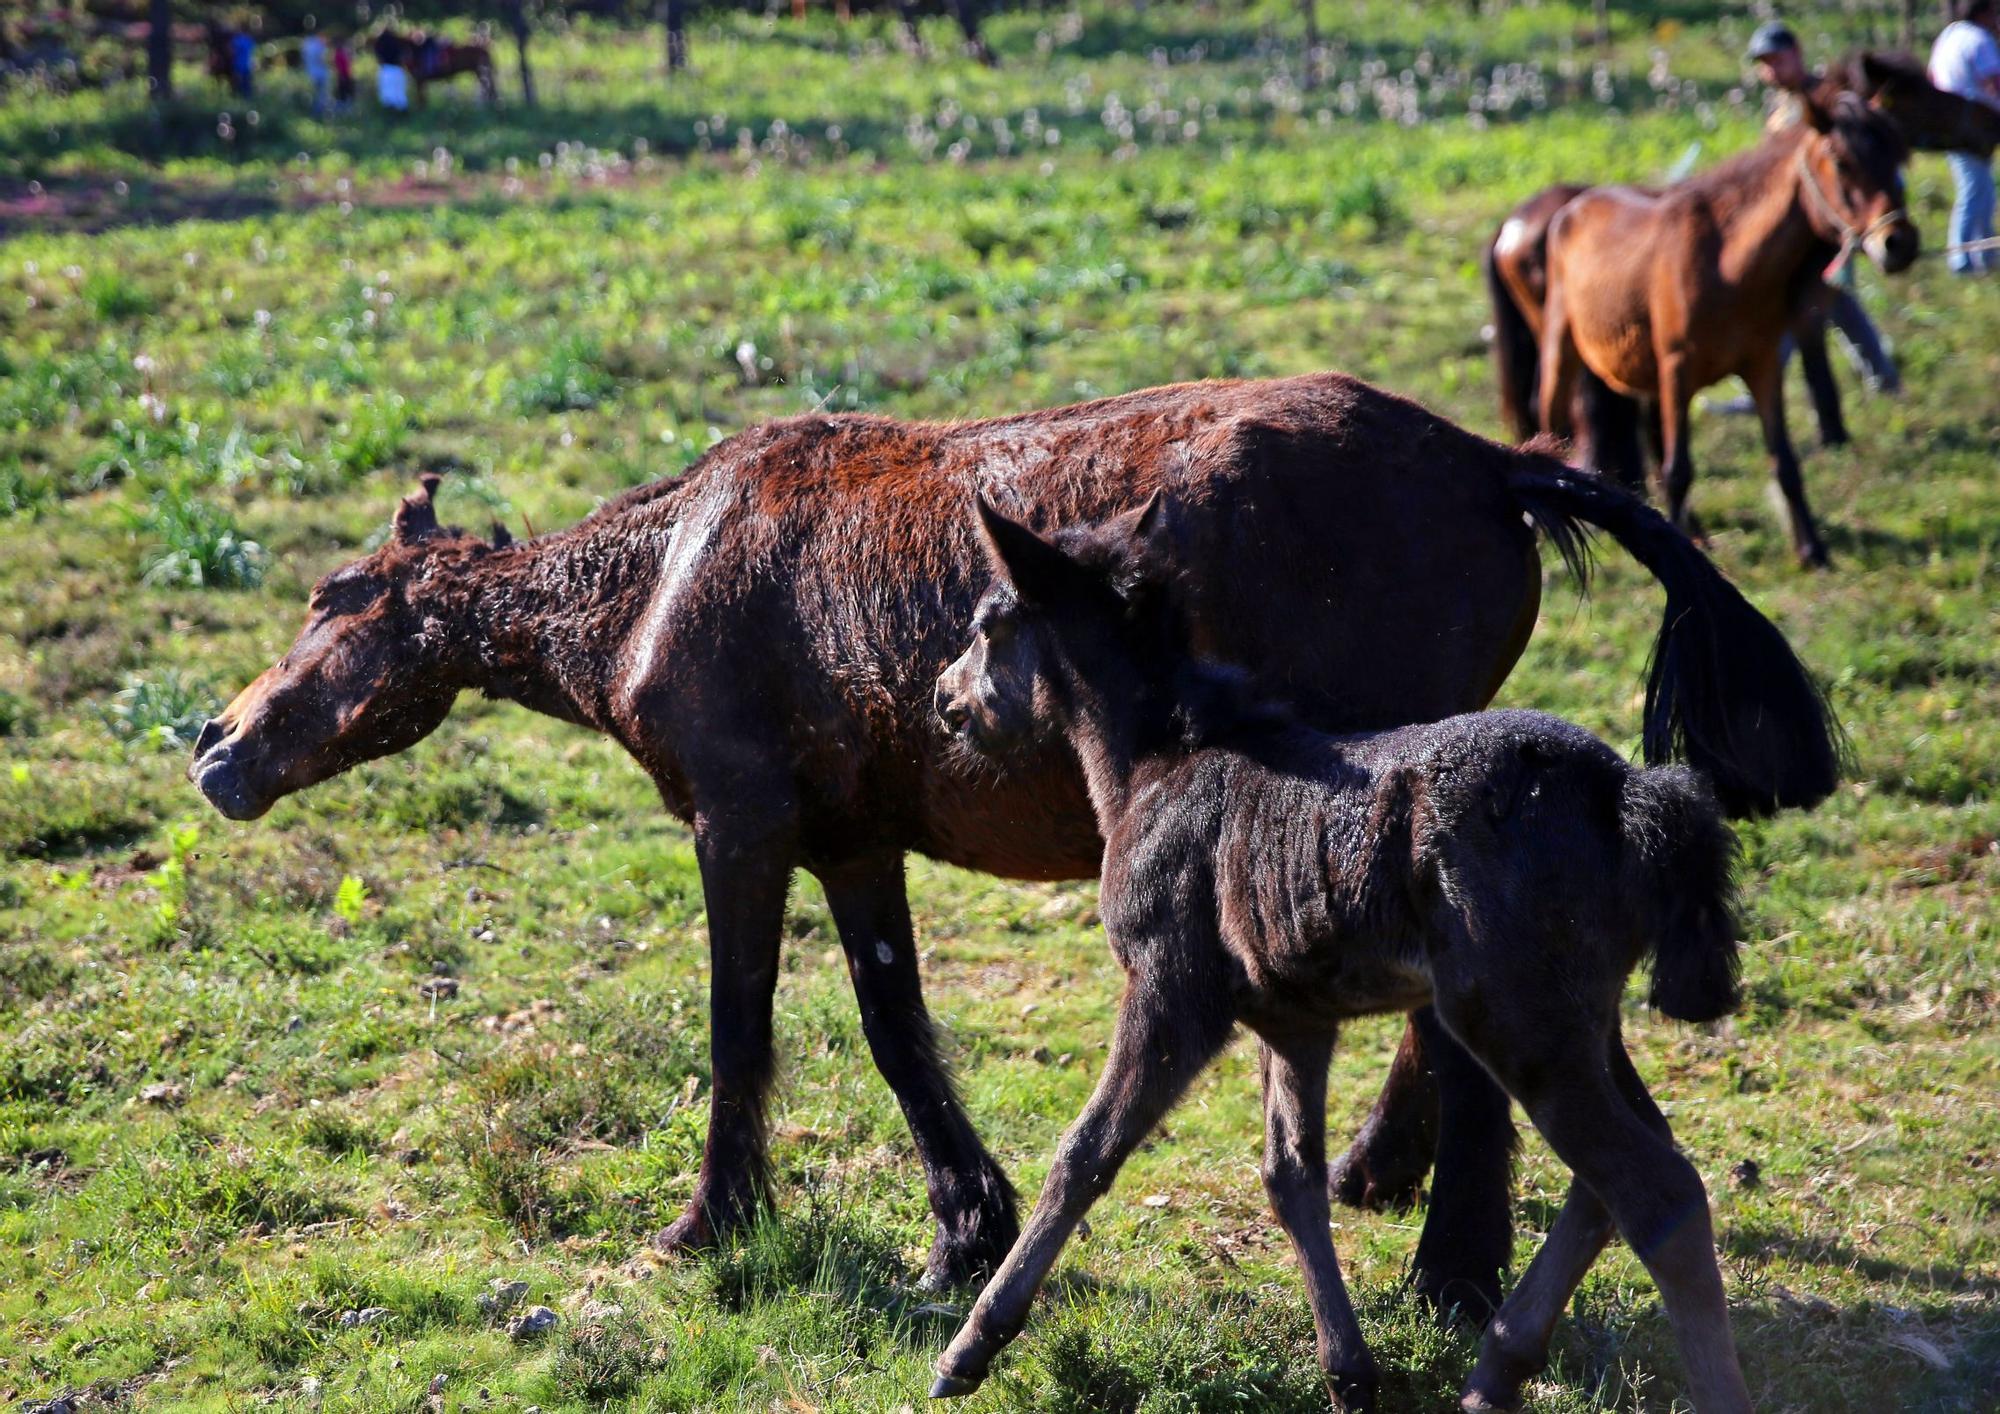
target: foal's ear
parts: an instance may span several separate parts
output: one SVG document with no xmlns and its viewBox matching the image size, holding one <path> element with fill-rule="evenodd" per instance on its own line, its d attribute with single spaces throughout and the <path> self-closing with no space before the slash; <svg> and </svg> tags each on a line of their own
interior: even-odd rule
<svg viewBox="0 0 2000 1414">
<path fill-rule="evenodd" d="M 419 477 L 419 489 L 400 501 L 392 523 L 396 540 L 406 543 L 415 543 L 437 533 L 439 526 L 434 506 L 434 496 L 441 483 L 441 477 L 435 473 L 425 473 Z"/>
<path fill-rule="evenodd" d="M 983 546 L 997 574 L 1010 584 L 1025 603 L 1047 597 L 1074 568 L 1061 552 L 1027 526 L 1004 515 L 981 492 L 975 499 Z"/>
</svg>

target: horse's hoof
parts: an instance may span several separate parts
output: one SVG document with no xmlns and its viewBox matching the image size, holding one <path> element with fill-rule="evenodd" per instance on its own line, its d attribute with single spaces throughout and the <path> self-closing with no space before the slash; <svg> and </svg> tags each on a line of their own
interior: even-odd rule
<svg viewBox="0 0 2000 1414">
<path fill-rule="evenodd" d="M 1815 546 L 1799 552 L 1798 558 L 1800 569 L 1807 571 L 1822 571 L 1831 569 L 1830 556 L 1823 546 Z"/>
<path fill-rule="evenodd" d="M 1416 1204 L 1421 1193 L 1424 1174 L 1422 1170 L 1411 1173 L 1387 1173 L 1378 1177 L 1366 1155 L 1361 1152 L 1363 1145 L 1359 1142 L 1340 1159 L 1329 1175 L 1329 1195 L 1334 1202 L 1362 1211 L 1391 1212 L 1407 1210 Z"/>
<path fill-rule="evenodd" d="M 715 1246 L 715 1236 L 699 1210 L 690 1210 L 651 1238 L 650 1244 L 655 1252 L 672 1256 L 684 1255 Z"/>
<path fill-rule="evenodd" d="M 947 1399 L 964 1397 L 976 1392 L 982 1383 L 981 1379 L 944 1374 L 940 1374 L 934 1382 L 929 1392 L 930 1399 Z"/>
</svg>

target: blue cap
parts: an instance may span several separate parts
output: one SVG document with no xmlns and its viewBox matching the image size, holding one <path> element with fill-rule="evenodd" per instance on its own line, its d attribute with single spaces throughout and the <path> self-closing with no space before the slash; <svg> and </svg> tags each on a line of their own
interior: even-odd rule
<svg viewBox="0 0 2000 1414">
<path fill-rule="evenodd" d="M 1760 26 L 1752 36 L 1747 53 L 1750 60 L 1755 61 L 1766 59 L 1781 51 L 1799 48 L 1795 34 L 1783 23 L 1774 21 Z"/>
</svg>

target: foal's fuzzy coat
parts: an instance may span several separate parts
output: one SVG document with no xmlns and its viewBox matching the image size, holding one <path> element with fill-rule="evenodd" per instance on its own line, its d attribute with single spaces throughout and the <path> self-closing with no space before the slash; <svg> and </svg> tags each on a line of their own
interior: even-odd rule
<svg viewBox="0 0 2000 1414">
<path fill-rule="evenodd" d="M 1658 1280 L 1703 1413 L 1749 1409 L 1732 1342 L 1703 1187 L 1634 1072 L 1619 1035 L 1619 1002 L 1628 973 L 1650 958 L 1653 1004 L 1672 1017 L 1709 1020 L 1734 1005 L 1737 940 L 1730 877 L 1733 841 L 1705 784 L 1687 769 L 1637 770 L 1583 730 L 1541 713 L 1489 712 L 1364 736 L 1325 736 L 1248 702 L 1236 679 L 1191 657 L 1156 499 L 1137 515 L 1046 540 L 979 503 L 999 579 L 976 613 L 974 642 L 938 682 L 938 711 L 964 741 L 995 752 L 1060 727 L 1078 753 L 1106 843 L 1100 908 L 1128 983 L 1107 1068 L 1087 1108 L 1064 1138 L 1031 1221 L 939 1364 L 938 1396 L 970 1392 L 1023 1323 L 1034 1293 L 1083 1213 L 1241 1021 L 1260 1036 L 1267 1122 L 1266 1187 L 1301 1260 L 1325 1369 L 1347 1409 L 1369 1408 L 1378 1384 L 1329 1242 L 1324 1143 L 1326 1069 L 1340 1020 L 1434 1002 L 1443 1023 L 1524 1107 L 1577 1178 L 1548 1241 L 1494 1321 L 1464 1399 L 1467 1409 L 1513 1408 L 1523 1381 L 1543 1365 L 1554 1320 L 1616 1225 Z"/>
</svg>

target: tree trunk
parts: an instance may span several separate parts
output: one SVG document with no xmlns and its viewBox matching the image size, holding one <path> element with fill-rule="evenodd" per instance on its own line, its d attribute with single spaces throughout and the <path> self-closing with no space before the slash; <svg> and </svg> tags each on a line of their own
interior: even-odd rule
<svg viewBox="0 0 2000 1414">
<path fill-rule="evenodd" d="M 150 94 L 155 101 L 164 101 L 172 97 L 172 0 L 150 0 L 150 27 L 148 43 L 148 73 Z"/>
<path fill-rule="evenodd" d="M 1916 42 L 1917 0 L 1902 0 L 1901 9 L 1900 46 L 1903 50 L 1913 52 Z"/>
<path fill-rule="evenodd" d="M 1592 0 L 1596 34 L 1596 45 L 1601 50 L 1610 48 L 1611 36 L 1608 0 Z"/>
<path fill-rule="evenodd" d="M 1302 70 L 1302 86 L 1308 90 L 1316 88 L 1320 81 L 1319 64 L 1320 34 L 1317 17 L 1317 0 L 1301 0 L 1305 37 L 1305 52 Z"/>
<path fill-rule="evenodd" d="M 661 0 L 660 13 L 664 31 L 666 64 L 669 74 L 685 70 L 689 62 L 689 49 L 686 31 L 686 0 Z"/>
<path fill-rule="evenodd" d="M 962 32 L 966 50 L 977 62 L 989 68 L 997 67 L 997 58 L 980 33 L 980 10 L 978 0 L 948 0 L 950 10 Z"/>
<path fill-rule="evenodd" d="M 503 9 L 503 19 L 515 42 L 519 75 L 524 105 L 533 107 L 537 101 L 529 53 L 531 31 L 523 0 L 506 0 Z"/>
</svg>

